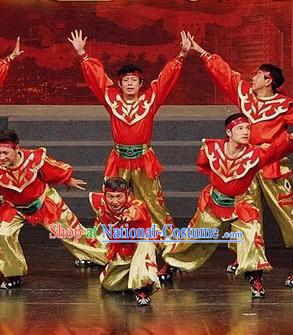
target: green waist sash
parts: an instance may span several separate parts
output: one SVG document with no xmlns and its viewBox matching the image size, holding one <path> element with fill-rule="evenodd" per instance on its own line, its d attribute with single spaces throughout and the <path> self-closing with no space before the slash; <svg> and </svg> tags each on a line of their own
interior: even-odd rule
<svg viewBox="0 0 293 335">
<path fill-rule="evenodd" d="M 115 144 L 114 149 L 119 155 L 121 157 L 125 159 L 135 159 L 140 157 L 147 152 L 148 149 L 149 151 L 150 145 L 148 144 L 126 145 L 119 144 Z"/>
<path fill-rule="evenodd" d="M 35 212 L 41 208 L 43 202 L 42 202 L 40 198 L 38 198 L 32 202 L 28 204 L 24 205 L 15 206 L 17 210 L 24 214 L 31 214 Z"/>
<path fill-rule="evenodd" d="M 223 194 L 217 190 L 218 189 L 213 188 L 211 194 L 211 196 L 214 202 L 218 205 L 222 207 L 233 207 L 235 204 L 235 197 L 233 197 Z"/>
</svg>

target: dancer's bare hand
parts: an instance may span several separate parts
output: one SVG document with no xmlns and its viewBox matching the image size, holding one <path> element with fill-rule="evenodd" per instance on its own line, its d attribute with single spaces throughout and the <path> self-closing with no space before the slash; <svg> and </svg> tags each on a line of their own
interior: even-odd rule
<svg viewBox="0 0 293 335">
<path fill-rule="evenodd" d="M 82 185 L 87 185 L 87 182 L 84 181 L 80 179 L 76 179 L 72 177 L 70 181 L 68 182 L 70 183 L 67 183 L 68 188 L 73 187 L 81 190 L 85 190 L 85 187 Z"/>
<path fill-rule="evenodd" d="M 190 34 L 190 31 L 189 33 L 188 31 L 187 36 L 191 43 L 191 49 L 197 51 L 195 52 L 202 53 L 206 51 L 195 41 L 195 40 L 194 36 Z"/>
<path fill-rule="evenodd" d="M 76 30 L 73 32 L 71 32 L 71 38 L 67 38 L 67 39 L 72 45 L 79 55 L 83 55 L 85 52 L 85 47 L 86 41 L 88 37 L 86 35 L 83 39 L 82 32 L 82 30 Z"/>
<path fill-rule="evenodd" d="M 191 42 L 187 35 L 185 31 L 182 31 L 180 32 L 181 40 L 180 46 L 181 44 L 180 56 L 185 57 L 186 57 L 191 47 Z"/>
<path fill-rule="evenodd" d="M 10 59 L 13 60 L 24 52 L 23 50 L 20 50 L 20 38 L 18 35 L 14 49 L 10 55 L 9 56 Z"/>
</svg>

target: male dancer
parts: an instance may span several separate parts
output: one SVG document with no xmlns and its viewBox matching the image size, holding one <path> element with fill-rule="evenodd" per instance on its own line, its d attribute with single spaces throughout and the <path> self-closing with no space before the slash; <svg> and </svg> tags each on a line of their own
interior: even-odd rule
<svg viewBox="0 0 293 335">
<path fill-rule="evenodd" d="M 103 193 L 90 193 L 90 202 L 96 214 L 96 219 L 94 227 L 100 232 L 98 239 L 111 240 L 116 240 L 111 242 L 107 243 L 107 258 L 109 262 L 105 269 L 100 276 L 102 287 L 110 291 L 120 291 L 131 290 L 135 291 L 137 304 L 141 306 L 150 304 L 150 294 L 160 288 L 159 279 L 157 275 L 157 269 L 155 249 L 154 243 L 145 241 L 133 243 L 117 242 L 126 238 L 121 237 L 107 236 L 106 230 L 102 235 L 103 226 L 107 228 L 109 233 L 113 232 L 113 228 L 124 229 L 128 231 L 139 228 L 146 232 L 146 228 L 151 228 L 151 218 L 147 208 L 143 202 L 132 197 L 127 183 L 123 178 L 117 177 L 111 177 L 106 180 L 103 187 Z"/>
<path fill-rule="evenodd" d="M 85 236 L 85 229 L 79 222 L 77 218 L 66 205 L 56 190 L 48 185 L 55 184 L 63 184 L 83 190 L 86 182 L 72 177 L 72 167 L 65 163 L 57 161 L 47 156 L 45 147 L 32 150 L 20 148 L 18 136 L 14 129 L 0 130 L 0 193 L 2 197 L 0 207 L 0 272 L 4 277 L 0 283 L 0 289 L 12 289 L 20 286 L 20 276 L 27 274 L 27 266 L 23 252 L 18 240 L 19 233 L 25 221 L 34 224 L 39 224 L 51 232 L 52 236 L 56 238 L 61 230 L 79 233 L 79 239 L 63 238 L 62 241 L 72 254 L 79 259 L 85 259 L 103 265 L 107 262 L 105 255 L 105 249 L 102 245 L 98 248 L 89 244 Z"/>
<path fill-rule="evenodd" d="M 193 37 L 189 33 L 189 37 L 192 44 L 192 49 L 199 53 L 209 74 L 215 82 L 233 102 L 239 107 L 240 111 L 246 115 L 251 122 L 251 131 L 250 142 L 254 145 L 265 146 L 269 145 L 280 136 L 288 131 L 288 126 L 293 124 L 293 99 L 278 92 L 278 88 L 284 83 L 285 79 L 281 69 L 275 65 L 271 64 L 262 64 L 250 82 L 241 79 L 240 73 L 233 71 L 230 67 L 219 55 L 215 54 L 211 55 L 195 42 Z M 274 216 L 280 227 L 286 248 L 293 248 L 293 221 L 292 217 L 293 207 L 293 192 L 292 169 L 287 158 L 269 165 L 257 173 L 257 177 L 252 184 L 247 195 L 247 200 L 252 201 L 260 210 L 262 207 L 261 198 L 261 194 L 263 194 Z M 237 260 L 227 267 L 227 272 L 234 272 L 238 265 Z M 290 276 L 287 281 L 290 282 Z"/>
<path fill-rule="evenodd" d="M 245 194 L 256 173 L 266 165 L 278 160 L 293 150 L 293 134 L 284 134 L 266 150 L 249 144 L 250 128 L 250 122 L 245 115 L 238 113 L 228 117 L 225 122 L 227 138 L 223 139 L 217 139 L 203 140 L 203 146 L 200 151 L 197 161 L 197 167 L 200 172 L 208 175 L 210 179 L 210 184 L 204 188 L 200 196 L 198 208 L 188 227 L 203 228 L 218 228 L 220 238 L 228 228 L 230 224 L 234 231 L 241 232 L 244 240 L 236 244 L 236 249 L 238 264 L 236 275 L 244 274 L 249 278 L 253 297 L 260 298 L 264 297 L 265 292 L 262 283 L 262 271 L 272 269 L 265 256 L 264 246 L 259 219 L 259 210 L 252 204 L 246 201 Z M 163 253 L 164 260 L 170 265 L 186 271 L 191 271 L 199 267 L 208 260 L 218 245 L 214 243 L 206 244 L 181 242 L 167 246 Z"/>
<path fill-rule="evenodd" d="M 171 223 L 172 219 L 165 206 L 159 178 L 162 167 L 150 144 L 153 127 L 154 117 L 160 107 L 164 102 L 176 83 L 180 75 L 184 58 L 187 56 L 191 43 L 184 31 L 181 32 L 181 49 L 179 55 L 168 62 L 163 69 L 157 79 L 152 81 L 148 89 L 141 91 L 143 84 L 142 70 L 135 65 L 124 65 L 118 72 L 118 85 L 114 85 L 113 81 L 106 74 L 103 66 L 99 60 L 88 56 L 85 51 L 85 46 L 87 38 L 82 36 L 82 31 L 75 30 L 68 39 L 81 58 L 81 65 L 84 77 L 91 89 L 109 113 L 114 143 L 114 147 L 106 163 L 105 172 L 105 177 L 121 176 L 132 186 L 135 198 L 142 200 L 146 203 L 153 220 L 161 230 L 165 223 Z M 169 268 L 163 267 L 160 272 L 162 279 L 169 275 Z"/>
<path fill-rule="evenodd" d="M 11 54 L 7 56 L 7 57 L 1 60 L 0 61 L 0 87 L 2 87 L 5 80 L 7 76 L 11 61 L 13 60 L 24 52 L 23 50 L 20 50 L 20 37 L 18 37 L 16 41 L 15 47 Z"/>
</svg>

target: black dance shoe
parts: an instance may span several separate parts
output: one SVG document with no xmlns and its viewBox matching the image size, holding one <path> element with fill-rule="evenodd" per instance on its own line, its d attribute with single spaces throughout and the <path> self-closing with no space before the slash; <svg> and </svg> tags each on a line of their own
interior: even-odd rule
<svg viewBox="0 0 293 335">
<path fill-rule="evenodd" d="M 285 286 L 292 288 L 293 288 L 293 275 L 291 275 L 286 279 L 285 284 Z"/>
<path fill-rule="evenodd" d="M 16 276 L 12 277 L 8 277 L 4 278 L 0 285 L 0 289 L 4 289 L 8 290 L 12 289 L 19 288 L 21 284 L 21 280 L 19 276 Z"/>
</svg>

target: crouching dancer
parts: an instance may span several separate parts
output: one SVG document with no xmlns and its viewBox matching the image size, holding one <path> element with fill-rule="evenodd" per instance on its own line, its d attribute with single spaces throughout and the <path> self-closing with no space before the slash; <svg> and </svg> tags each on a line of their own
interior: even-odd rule
<svg viewBox="0 0 293 335">
<path fill-rule="evenodd" d="M 109 291 L 122 291 L 131 290 L 135 291 L 137 304 L 141 306 L 150 304 L 150 295 L 160 288 L 160 284 L 157 272 L 156 256 L 154 243 L 142 238 L 139 242 L 134 234 L 130 234 L 130 230 L 142 228 L 145 233 L 147 228 L 151 229 L 151 218 L 145 203 L 132 197 L 127 183 L 123 178 L 117 177 L 111 177 L 105 181 L 103 188 L 103 193 L 90 193 L 90 202 L 96 214 L 96 219 L 94 227 L 96 231 L 96 238 L 101 239 L 107 243 L 107 258 L 109 263 L 101 274 L 100 279 L 103 288 Z M 132 243 L 128 235 L 135 238 L 135 242 Z"/>
<path fill-rule="evenodd" d="M 258 298 L 263 298 L 265 293 L 262 282 L 262 271 L 272 269 L 265 256 L 264 243 L 261 231 L 260 216 L 259 210 L 243 198 L 256 173 L 266 165 L 278 160 L 293 150 L 292 134 L 285 134 L 273 142 L 269 148 L 264 149 L 249 144 L 250 128 L 250 122 L 247 117 L 242 114 L 235 114 L 228 117 L 225 122 L 227 138 L 223 139 L 214 139 L 204 140 L 197 161 L 198 170 L 202 173 L 207 174 L 210 179 L 210 183 L 201 193 L 197 211 L 188 226 L 192 228 L 217 228 L 220 239 L 229 228 L 233 231 L 242 233 L 242 242 L 236 243 L 237 258 L 239 265 L 236 271 L 236 275 L 244 275 L 250 280 L 252 296 Z M 184 271 L 191 271 L 199 267 L 207 261 L 216 249 L 218 243 L 211 243 L 207 244 L 178 242 L 167 247 L 163 254 L 164 260 L 171 265 L 179 268 Z"/>
<path fill-rule="evenodd" d="M 62 241 L 71 253 L 78 259 L 85 259 L 104 266 L 106 260 L 103 248 L 96 248 L 88 243 L 86 238 L 85 229 L 79 222 L 77 218 L 66 205 L 55 189 L 48 184 L 63 184 L 81 189 L 87 183 L 72 177 L 72 166 L 48 157 L 45 148 L 40 148 L 32 150 L 20 148 L 18 136 L 14 129 L 0 130 L 0 192 L 1 196 L 0 213 L 0 272 L 3 277 L 0 283 L 0 289 L 12 289 L 20 286 L 20 276 L 27 274 L 27 264 L 18 238 L 20 230 L 26 221 L 32 224 L 39 224 L 52 233 L 52 225 L 54 225 L 53 236 L 57 237 L 55 233 L 59 229 L 79 229 L 82 233 L 78 240 L 71 238 L 63 238 Z"/>
</svg>

